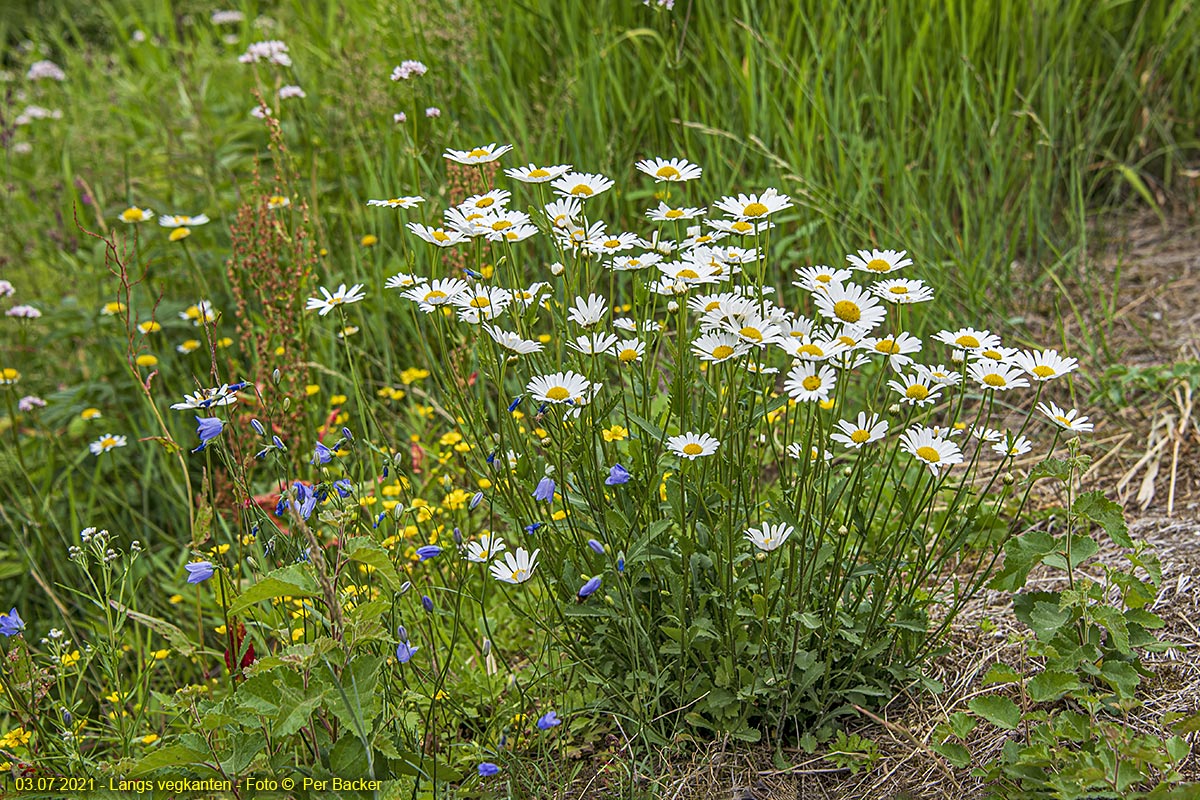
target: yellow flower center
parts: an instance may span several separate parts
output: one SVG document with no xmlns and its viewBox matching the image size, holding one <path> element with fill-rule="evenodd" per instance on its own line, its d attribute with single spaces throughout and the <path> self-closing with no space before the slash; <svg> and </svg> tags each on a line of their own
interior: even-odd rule
<svg viewBox="0 0 1200 800">
<path fill-rule="evenodd" d="M 824 351 L 818 345 L 811 343 L 807 343 L 798 348 L 798 354 L 803 354 L 818 357 L 824 356 Z"/>
<path fill-rule="evenodd" d="M 687 455 L 697 455 L 703 452 L 702 446 L 694 442 L 686 444 L 682 449 L 682 452 Z"/>
<path fill-rule="evenodd" d="M 511 221 L 502 219 L 495 222 L 491 226 L 493 230 L 498 231 L 504 230 L 511 227 L 513 223 Z"/>
<path fill-rule="evenodd" d="M 664 213 L 664 216 L 669 219 L 676 219 L 684 216 L 684 211 L 677 209 L 670 209 Z"/>
<path fill-rule="evenodd" d="M 479 208 L 486 208 L 492 206 L 495 202 L 494 198 L 485 196 L 476 201 L 475 206 Z"/>
<path fill-rule="evenodd" d="M 975 337 L 971 335 L 963 335 L 955 338 L 955 343 L 965 348 L 978 348 L 980 344 L 979 340 Z"/>
<path fill-rule="evenodd" d="M 1069 427 L 1071 424 L 1071 420 L 1065 416 L 1059 415 L 1055 416 L 1055 420 L 1059 422 L 1064 426 Z"/>
<path fill-rule="evenodd" d="M 820 377 L 814 375 L 806 377 L 802 382 L 802 386 L 808 391 L 815 391 L 822 387 L 822 381 Z"/>
<path fill-rule="evenodd" d="M 861 444 L 870 439 L 870 432 L 863 429 L 858 429 L 851 433 L 849 438 L 855 443 Z"/>
<path fill-rule="evenodd" d="M 470 301 L 470 306 L 476 308 L 485 308 L 490 306 L 490 299 L 486 296 L 477 296 Z"/>
<path fill-rule="evenodd" d="M 737 221 L 730 227 L 735 231 L 739 233 L 745 233 L 753 230 L 753 225 L 744 221 Z"/>
<path fill-rule="evenodd" d="M 430 302 L 434 300 L 441 299 L 447 297 L 446 293 L 439 290 L 435 290 L 428 292 L 424 297 L 425 302 Z"/>
<path fill-rule="evenodd" d="M 999 360 L 1002 358 L 1002 354 L 998 351 L 994 350 L 985 350 L 980 354 L 987 358 L 995 360 Z"/>
<path fill-rule="evenodd" d="M 585 184 L 578 184 L 570 190 L 570 194 L 577 196 L 582 196 L 586 197 L 594 194 L 594 190 L 589 186 Z"/>
<path fill-rule="evenodd" d="M 0 378 L 1 376 L 5 382 L 14 382 L 19 379 L 20 373 L 16 369 L 10 368 L 5 368 L 0 371 Z"/>
<path fill-rule="evenodd" d="M 536 168 L 528 172 L 528 177 L 538 178 L 542 178 L 549 177 L 550 173 L 546 170 L 541 168 Z"/>
<path fill-rule="evenodd" d="M 712 356 L 716 359 L 723 359 L 731 356 L 734 352 L 734 348 L 726 344 L 722 344 L 715 347 L 712 352 Z"/>
<path fill-rule="evenodd" d="M 660 167 L 655 174 L 657 178 L 670 179 L 678 178 L 681 173 L 674 167 L 670 165 L 665 165 Z"/>
<path fill-rule="evenodd" d="M 983 377 L 983 382 L 989 386 L 996 387 L 1002 387 L 1007 385 L 1007 382 L 1004 377 L 996 373 L 991 373 Z"/>
<path fill-rule="evenodd" d="M 699 274 L 695 271 L 689 268 L 684 268 L 677 273 L 677 277 L 681 278 L 694 279 L 699 279 Z"/>
<path fill-rule="evenodd" d="M 916 455 L 924 461 L 932 463 L 936 463 L 940 461 L 940 454 L 935 448 L 928 446 L 924 446 L 917 448 Z"/>
<path fill-rule="evenodd" d="M 620 240 L 614 239 L 609 240 L 605 241 L 603 246 L 607 248 L 615 248 L 620 246 L 621 244 Z"/>
<path fill-rule="evenodd" d="M 715 300 L 709 302 L 704 308 L 704 312 L 706 313 L 720 307 L 720 302 Z"/>
<path fill-rule="evenodd" d="M 847 335 L 842 335 L 838 337 L 838 341 L 843 344 L 849 347 L 855 347 L 857 344 L 857 342 L 854 338 Z"/>
<path fill-rule="evenodd" d="M 632 348 L 626 348 L 621 350 L 618 357 L 622 362 L 629 363 L 637 360 L 638 356 L 637 350 Z"/>
<path fill-rule="evenodd" d="M 190 235 L 190 229 L 186 227 L 177 227 L 169 235 L 169 240 L 173 242 L 178 241 Z"/>
<path fill-rule="evenodd" d="M 891 264 L 885 260 L 876 258 L 870 261 L 866 264 L 866 269 L 879 273 L 885 273 L 891 271 Z"/>
<path fill-rule="evenodd" d="M 828 283 L 832 281 L 833 277 L 831 274 L 826 273 L 815 276 L 815 280 L 818 282 L 823 283 Z"/>
<path fill-rule="evenodd" d="M 894 294 L 899 295 L 903 295 L 908 293 L 908 287 L 903 285 L 899 285 L 890 287 L 889 291 Z"/>
<path fill-rule="evenodd" d="M 758 202 L 752 202 L 744 207 L 743 215 L 749 217 L 756 217 L 763 216 L 769 213 L 769 209 L 763 204 Z"/>
<path fill-rule="evenodd" d="M 101 448 L 108 448 L 115 447 L 117 443 L 116 439 L 112 437 L 104 437 L 101 441 Z"/>
<path fill-rule="evenodd" d="M 907 398 L 917 400 L 919 401 L 927 398 L 929 394 L 929 390 L 922 384 L 912 384 L 907 387 L 905 394 Z"/>
<path fill-rule="evenodd" d="M 483 148 L 476 148 L 469 152 L 468 156 L 472 158 L 477 158 L 485 156 L 489 154 L 489 151 Z"/>
<path fill-rule="evenodd" d="M 755 327 L 749 326 L 741 328 L 739 332 L 741 336 L 751 339 L 757 342 L 761 342 L 763 338 L 761 331 Z"/>
<path fill-rule="evenodd" d="M 875 349 L 879 352 L 891 355 L 899 353 L 900 349 L 899 345 L 892 339 L 884 339 L 877 343 Z"/>
<path fill-rule="evenodd" d="M 848 300 L 841 300 L 834 304 L 834 309 L 835 316 L 845 322 L 854 323 L 858 322 L 861 317 L 861 310 L 857 304 Z"/>
<path fill-rule="evenodd" d="M 1054 369 L 1045 365 L 1039 365 L 1034 367 L 1032 371 L 1034 375 L 1043 378 L 1053 377 L 1056 374 Z"/>
<path fill-rule="evenodd" d="M 554 401 L 562 401 L 568 398 L 570 395 L 569 391 L 564 387 L 560 386 L 556 386 L 549 389 L 546 393 L 547 398 Z"/>
<path fill-rule="evenodd" d="M 451 238 L 447 234 L 440 230 L 434 230 L 431 235 L 436 241 L 441 242 L 447 241 Z"/>
</svg>

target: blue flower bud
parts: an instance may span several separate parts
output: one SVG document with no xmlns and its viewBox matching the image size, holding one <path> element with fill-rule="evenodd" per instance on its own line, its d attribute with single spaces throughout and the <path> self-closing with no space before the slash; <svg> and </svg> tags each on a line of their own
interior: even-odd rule
<svg viewBox="0 0 1200 800">
<path fill-rule="evenodd" d="M 598 554 L 603 555 L 604 553 L 604 545 L 595 539 L 589 539 L 587 543 L 592 550 Z"/>
<path fill-rule="evenodd" d="M 595 576 L 586 582 L 580 589 L 578 593 L 579 598 L 586 598 L 595 592 L 601 586 L 601 576 Z"/>
<path fill-rule="evenodd" d="M 266 432 L 264 427 L 260 421 L 256 418 L 251 418 L 251 424 L 256 433 L 261 436 L 265 436 Z"/>
</svg>

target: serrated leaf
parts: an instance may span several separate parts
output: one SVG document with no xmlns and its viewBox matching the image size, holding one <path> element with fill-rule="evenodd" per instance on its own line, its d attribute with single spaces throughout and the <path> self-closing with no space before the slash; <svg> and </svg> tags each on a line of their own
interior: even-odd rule
<svg viewBox="0 0 1200 800">
<path fill-rule="evenodd" d="M 1044 477 L 1052 477 L 1064 482 L 1070 477 L 1071 465 L 1067 460 L 1048 458 L 1035 465 L 1031 470 L 1026 480 L 1029 484 Z"/>
<path fill-rule="evenodd" d="M 930 749 L 947 759 L 952 766 L 961 769 L 968 767 L 971 763 L 971 755 L 965 746 L 957 742 L 951 741 L 946 742 L 931 744 Z"/>
<path fill-rule="evenodd" d="M 308 598 L 318 596 L 319 591 L 314 578 L 305 571 L 302 565 L 291 565 L 271 572 L 241 593 L 230 606 L 227 614 L 235 615 L 262 601 L 285 596 Z"/>
<path fill-rule="evenodd" d="M 1072 510 L 1077 514 L 1086 518 L 1099 525 L 1105 530 L 1115 543 L 1122 547 L 1133 548 L 1134 544 L 1129 533 L 1122 506 L 1106 498 L 1102 491 L 1091 491 L 1080 495 L 1072 505 Z"/>
<path fill-rule="evenodd" d="M 350 560 L 365 564 L 373 568 L 375 574 L 384 580 L 392 591 L 398 591 L 402 583 L 387 551 L 367 536 L 349 538 L 343 544 L 343 552 Z"/>
<path fill-rule="evenodd" d="M 1039 563 L 1047 555 L 1055 551 L 1055 538 L 1043 531 L 1031 531 L 1009 540 L 1005 546 L 1005 558 L 1003 566 L 990 583 L 991 588 L 1003 591 L 1016 592 L 1024 586 L 1030 570 Z"/>
<path fill-rule="evenodd" d="M 982 680 L 982 685 L 985 686 L 1009 684 L 1019 682 L 1021 676 L 1014 668 L 1006 664 L 998 663 L 994 663 L 985 674 Z"/>
<path fill-rule="evenodd" d="M 970 733 L 974 730 L 978 723 L 977 719 L 969 714 L 960 711 L 949 715 L 947 724 L 949 729 L 955 736 L 961 740 L 965 740 Z"/>
<path fill-rule="evenodd" d="M 1141 679 L 1139 674 L 1133 666 L 1125 662 L 1110 660 L 1104 663 L 1100 672 L 1100 677 L 1113 688 L 1118 695 L 1123 698 L 1133 698 Z"/>
<path fill-rule="evenodd" d="M 1082 689 L 1083 685 L 1074 674 L 1053 670 L 1047 670 L 1037 675 L 1028 682 L 1027 689 L 1030 698 L 1035 702 L 1051 702 L 1059 699 L 1068 693 Z"/>
<path fill-rule="evenodd" d="M 1021 712 L 1019 707 L 1009 698 L 997 695 L 987 695 L 973 698 L 968 704 L 969 710 L 996 726 L 1008 730 L 1015 730 L 1020 722 Z"/>
<path fill-rule="evenodd" d="M 1052 603 L 1039 601 L 1035 602 L 1030 614 L 1030 626 L 1039 640 L 1046 642 L 1052 640 L 1066 623 L 1070 621 L 1072 615 L 1070 611 L 1060 609 L 1058 605 Z"/>
<path fill-rule="evenodd" d="M 181 766 L 201 763 L 209 759 L 209 754 L 180 744 L 176 744 L 159 748 L 135 762 L 127 773 L 129 777 L 136 777 L 166 767 Z"/>
</svg>

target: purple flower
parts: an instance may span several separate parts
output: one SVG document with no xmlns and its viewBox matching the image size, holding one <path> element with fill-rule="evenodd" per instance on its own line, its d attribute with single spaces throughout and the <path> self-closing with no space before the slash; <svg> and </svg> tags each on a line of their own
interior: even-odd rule
<svg viewBox="0 0 1200 800">
<path fill-rule="evenodd" d="M 630 479 L 632 475 L 619 463 L 611 467 L 609 476 L 605 480 L 605 484 L 610 486 L 626 484 Z"/>
<path fill-rule="evenodd" d="M 523 528 L 527 534 L 534 534 L 539 529 L 545 525 L 541 522 L 535 522 Z"/>
<path fill-rule="evenodd" d="M 522 400 L 522 396 L 518 396 L 512 401 L 508 407 L 508 411 L 511 413 L 516 409 Z"/>
<path fill-rule="evenodd" d="M 551 710 L 539 718 L 536 724 L 539 729 L 545 731 L 562 724 L 562 720 L 558 717 L 555 711 Z"/>
<path fill-rule="evenodd" d="M 266 432 L 264 427 L 260 421 L 256 418 L 251 418 L 251 424 L 252 428 L 261 436 L 265 436 Z"/>
<path fill-rule="evenodd" d="M 224 425 L 223 421 L 216 417 L 196 417 L 197 425 L 197 432 L 200 438 L 201 444 L 191 452 L 199 452 L 205 449 L 208 444 L 222 433 Z"/>
<path fill-rule="evenodd" d="M 396 651 L 397 660 L 401 663 L 408 663 L 411 659 L 413 655 L 420 648 L 412 645 L 407 641 L 403 641 L 398 644 Z"/>
<path fill-rule="evenodd" d="M 439 108 L 435 107 L 427 107 L 425 110 L 425 114 L 427 118 L 437 118 L 441 116 L 441 112 Z"/>
<path fill-rule="evenodd" d="M 36 319 L 42 316 L 41 311 L 31 305 L 16 305 L 6 311 L 6 316 L 17 318 L 30 319 Z"/>
<path fill-rule="evenodd" d="M 18 410 L 25 412 L 29 412 L 39 408 L 45 408 L 46 402 L 40 397 L 29 395 L 21 398 L 18 403 Z"/>
<path fill-rule="evenodd" d="M 586 598 L 598 590 L 601 584 L 601 576 L 595 576 L 586 582 L 580 589 L 578 593 L 579 598 Z"/>
<path fill-rule="evenodd" d="M 11 637 L 18 634 L 26 628 L 25 623 L 21 618 L 16 608 L 14 606 L 9 613 L 0 615 L 0 633 L 7 637 Z"/>
<path fill-rule="evenodd" d="M 496 764 L 489 762 L 481 762 L 478 767 L 478 774 L 482 777 L 488 777 L 493 776 L 499 773 L 500 769 Z"/>
<path fill-rule="evenodd" d="M 393 119 L 395 124 L 403 124 L 407 121 L 407 117 L 404 112 L 400 112 L 393 115 Z"/>
<path fill-rule="evenodd" d="M 554 480 L 548 477 L 543 477 L 539 482 L 532 495 L 535 500 L 549 502 L 553 501 L 555 489 L 555 484 Z"/>
<path fill-rule="evenodd" d="M 474 510 L 480 503 L 484 498 L 483 492 L 477 492 L 472 498 L 469 505 L 469 510 Z"/>
<path fill-rule="evenodd" d="M 416 553 L 422 562 L 433 558 L 437 556 L 442 552 L 442 548 L 439 546 L 430 544 L 417 548 Z"/>
<path fill-rule="evenodd" d="M 433 600 L 429 596 L 423 595 L 421 599 L 422 604 L 424 608 L 427 612 L 432 612 L 434 609 L 434 605 Z"/>
<path fill-rule="evenodd" d="M 332 452 L 329 447 L 320 442 L 316 442 L 314 456 L 309 464 L 327 464 L 332 458 Z"/>
<path fill-rule="evenodd" d="M 598 554 L 603 555 L 604 553 L 604 545 L 595 539 L 589 539 L 587 543 L 592 550 Z"/>
<path fill-rule="evenodd" d="M 352 493 L 352 482 L 348 479 L 340 479 L 334 482 L 334 487 L 340 496 L 344 498 L 348 496 Z"/>
<path fill-rule="evenodd" d="M 308 520 L 316 506 L 317 500 L 316 494 L 311 487 L 297 481 L 293 486 L 296 492 L 296 499 L 293 503 L 293 507 L 299 512 L 303 519 Z"/>
<path fill-rule="evenodd" d="M 191 584 L 198 584 L 211 578 L 214 574 L 214 567 L 212 563 L 207 561 L 201 561 L 186 564 L 185 567 L 189 574 L 187 582 Z"/>
</svg>

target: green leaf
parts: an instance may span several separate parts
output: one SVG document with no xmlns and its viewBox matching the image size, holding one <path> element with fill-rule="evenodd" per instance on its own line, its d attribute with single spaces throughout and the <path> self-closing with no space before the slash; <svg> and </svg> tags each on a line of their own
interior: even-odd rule
<svg viewBox="0 0 1200 800">
<path fill-rule="evenodd" d="M 966 713 L 960 711 L 950 715 L 948 718 L 948 728 L 954 735 L 961 740 L 965 740 L 970 733 L 974 730 L 978 723 L 976 718 Z"/>
<path fill-rule="evenodd" d="M 994 663 L 988 670 L 982 680 L 982 685 L 985 686 L 1008 684 L 1019 682 L 1021 676 L 1014 668 L 1006 664 L 998 663 Z"/>
<path fill-rule="evenodd" d="M 1122 698 L 1133 698 L 1141 679 L 1139 674 L 1132 665 L 1121 661 L 1109 660 L 1102 665 L 1100 676 Z"/>
<path fill-rule="evenodd" d="M 308 598 L 318 596 L 319 590 L 313 577 L 307 573 L 302 565 L 296 564 L 272 571 L 242 593 L 230 606 L 227 614 L 235 615 L 262 601 L 285 596 Z"/>
<path fill-rule="evenodd" d="M 1125 616 L 1118 610 L 1110 606 L 1096 606 L 1090 607 L 1089 612 L 1094 620 L 1106 628 L 1109 635 L 1109 641 L 1116 650 L 1123 655 L 1131 654 L 1130 638 Z"/>
<path fill-rule="evenodd" d="M 990 583 L 991 588 L 1003 591 L 1016 592 L 1024 586 L 1030 570 L 1039 563 L 1047 555 L 1055 551 L 1055 539 L 1048 533 L 1041 531 L 1031 531 L 1025 534 L 1015 537 L 1006 543 L 1004 565 Z"/>
<path fill-rule="evenodd" d="M 1052 640 L 1059 632 L 1063 626 L 1069 622 L 1072 616 L 1072 612 L 1068 610 L 1061 610 L 1057 604 L 1039 601 L 1034 603 L 1030 616 L 1030 626 L 1039 640 L 1045 642 Z"/>
<path fill-rule="evenodd" d="M 210 758 L 210 754 L 179 744 L 158 748 L 134 763 L 127 773 L 129 777 L 140 776 L 161 768 L 198 764 L 204 762 Z"/>
<path fill-rule="evenodd" d="M 1133 549 L 1134 544 L 1129 533 L 1122 506 L 1106 498 L 1101 491 L 1092 491 L 1080 495 L 1072 505 L 1072 510 L 1077 514 L 1086 518 L 1102 527 L 1117 545 Z"/>
<path fill-rule="evenodd" d="M 971 763 L 971 755 L 969 750 L 963 745 L 957 742 L 951 741 L 946 742 L 931 744 L 930 749 L 947 759 L 952 766 L 961 769 L 968 767 Z"/>
<path fill-rule="evenodd" d="M 1059 699 L 1068 693 L 1082 689 L 1083 685 L 1074 674 L 1053 670 L 1047 670 L 1037 675 L 1028 682 L 1027 687 L 1030 698 L 1035 702 L 1051 702 Z"/>
<path fill-rule="evenodd" d="M 996 726 L 1008 730 L 1015 730 L 1020 722 L 1021 712 L 1019 707 L 1009 698 L 997 695 L 987 695 L 973 698 L 968 704 L 969 710 Z"/>
<path fill-rule="evenodd" d="M 1043 560 L 1046 565 L 1060 569 L 1074 569 L 1099 551 L 1099 545 L 1089 536 L 1085 534 L 1076 534 L 1070 537 L 1070 559 L 1069 566 L 1066 556 L 1066 537 L 1062 537 L 1059 552 L 1046 556 Z"/>
<path fill-rule="evenodd" d="M 329 756 L 329 766 L 332 774 L 343 778 L 360 778 L 369 776 L 370 765 L 367 752 L 356 734 L 348 730 L 343 735 L 334 745 Z"/>
<path fill-rule="evenodd" d="M 1071 473 L 1071 465 L 1068 460 L 1048 458 L 1035 465 L 1026 479 L 1029 484 L 1041 478 L 1050 477 L 1055 478 L 1063 482 L 1067 481 Z"/>
<path fill-rule="evenodd" d="M 350 560 L 365 564 L 373 568 L 375 574 L 384 580 L 392 591 L 398 591 L 402 583 L 387 551 L 368 537 L 361 536 L 348 539 L 343 543 L 343 552 Z"/>
</svg>

